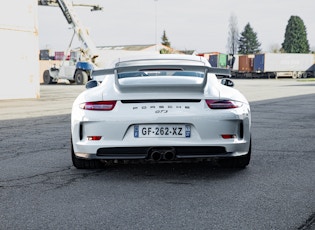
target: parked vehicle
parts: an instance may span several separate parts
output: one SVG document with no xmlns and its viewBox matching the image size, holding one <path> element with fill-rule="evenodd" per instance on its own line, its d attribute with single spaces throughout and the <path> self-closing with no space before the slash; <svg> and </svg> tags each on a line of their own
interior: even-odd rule
<svg viewBox="0 0 315 230">
<path fill-rule="evenodd" d="M 264 54 L 256 54 L 254 60 L 253 71 L 257 73 L 263 73 L 269 75 L 274 74 L 276 78 L 281 77 L 304 78 L 308 77 L 308 75 L 312 75 L 314 70 L 313 68 L 315 61 L 315 56 L 312 54 L 305 54 L 289 53 L 285 54 L 281 53 L 266 53 Z"/>
<path fill-rule="evenodd" d="M 241 78 L 278 78 L 282 77 L 293 78 L 298 78 L 315 77 L 315 55 L 313 54 L 279 53 L 263 53 L 265 54 L 245 55 L 240 55 L 238 69 L 232 71 L 232 77 Z"/>
<path fill-rule="evenodd" d="M 226 68 L 230 68 L 232 77 L 237 78 L 278 78 L 283 77 L 294 78 L 298 78 L 315 77 L 315 54 L 284 53 L 265 53 L 261 54 L 239 55 L 227 55 L 227 59 L 223 56 L 225 55 L 219 53 L 215 54 L 199 54 L 199 56 L 209 57 L 208 58 L 209 63 L 214 67 Z M 222 60 L 227 60 L 226 63 Z"/>
<path fill-rule="evenodd" d="M 66 0 L 43 0 L 39 1 L 39 5 L 55 5 L 60 8 L 68 23 L 73 27 L 74 33 L 69 45 L 68 50 L 64 52 L 63 59 L 60 67 L 54 66 L 48 70 L 44 71 L 43 75 L 44 83 L 49 84 L 56 83 L 60 79 L 67 79 L 72 83 L 81 84 L 79 85 L 86 84 L 87 81 L 91 79 L 91 74 L 92 70 L 98 67 L 96 60 L 99 55 L 99 53 L 90 36 L 86 29 L 79 21 L 75 14 L 73 5 Z M 72 44 L 75 35 L 77 35 L 79 39 L 82 43 L 82 48 L 81 46 L 78 50 L 71 52 L 76 54 L 70 56 L 70 60 L 66 60 Z M 102 10 L 99 6 L 90 5 L 93 6 L 93 10 Z"/>
</svg>

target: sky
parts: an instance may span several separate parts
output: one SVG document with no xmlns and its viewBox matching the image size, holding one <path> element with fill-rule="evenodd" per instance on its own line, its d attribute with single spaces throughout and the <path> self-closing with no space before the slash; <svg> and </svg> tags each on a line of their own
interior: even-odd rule
<svg viewBox="0 0 315 230">
<path fill-rule="evenodd" d="M 303 20 L 307 30 L 307 36 L 311 49 L 315 51 L 315 0 L 207 0 L 73 0 L 74 3 L 99 4 L 103 7 L 103 11 L 91 12 L 89 8 L 76 6 L 75 11 L 80 23 L 88 29 L 92 39 L 96 46 L 140 45 L 160 43 L 164 29 L 172 48 L 179 50 L 194 50 L 198 53 L 209 52 L 216 52 L 227 53 L 229 22 L 231 15 L 236 16 L 239 33 L 243 31 L 248 22 L 256 33 L 263 52 L 270 52 L 274 46 L 280 48 L 283 41 L 286 27 L 291 16 L 298 16 Z M 57 51 L 66 50 L 72 36 L 73 31 L 67 23 L 59 8 L 55 7 L 38 6 L 38 22 L 40 49 L 49 49 Z M 74 46 L 80 43 L 75 40 Z"/>
</svg>

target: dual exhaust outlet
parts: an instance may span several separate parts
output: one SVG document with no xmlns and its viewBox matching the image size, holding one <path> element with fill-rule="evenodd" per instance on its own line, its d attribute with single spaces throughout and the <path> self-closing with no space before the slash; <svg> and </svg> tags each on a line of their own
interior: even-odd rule
<svg viewBox="0 0 315 230">
<path fill-rule="evenodd" d="M 152 160 L 157 161 L 165 160 L 168 161 L 174 160 L 176 156 L 175 151 L 176 150 L 170 149 L 166 149 L 168 150 L 162 149 L 152 149 L 150 152 L 149 156 Z"/>
</svg>

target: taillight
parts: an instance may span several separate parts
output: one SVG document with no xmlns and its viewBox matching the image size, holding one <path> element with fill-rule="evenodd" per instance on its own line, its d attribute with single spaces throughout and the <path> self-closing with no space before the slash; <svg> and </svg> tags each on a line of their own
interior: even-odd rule
<svg viewBox="0 0 315 230">
<path fill-rule="evenodd" d="M 209 108 L 214 109 L 231 109 L 240 107 L 241 103 L 235 102 L 236 101 L 226 100 L 206 100 L 206 102 Z"/>
<path fill-rule="evenodd" d="M 232 139 L 236 138 L 236 135 L 232 134 L 223 134 L 220 136 L 224 139 Z"/>
<path fill-rule="evenodd" d="M 116 101 L 98 101 L 94 102 L 88 102 L 82 103 L 80 104 L 80 108 L 86 110 L 106 111 L 110 111 L 111 110 L 115 107 L 116 103 Z"/>
</svg>

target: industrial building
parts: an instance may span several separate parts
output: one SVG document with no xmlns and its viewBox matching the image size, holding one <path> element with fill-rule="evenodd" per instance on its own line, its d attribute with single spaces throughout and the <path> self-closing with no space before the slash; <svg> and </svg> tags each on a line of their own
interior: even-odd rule
<svg viewBox="0 0 315 230">
<path fill-rule="evenodd" d="M 1 52 L 0 59 L 2 70 L 0 76 L 1 83 L 0 86 L 0 100 L 7 99 L 36 98 L 40 98 L 39 67 L 38 56 L 39 52 L 38 31 L 38 0 L 11 0 L 6 2 L 0 9 L 0 35 L 1 39 L 0 48 Z"/>
</svg>

